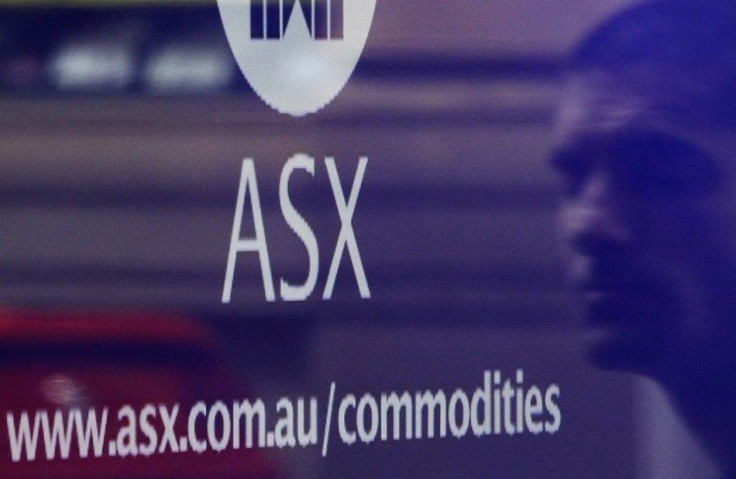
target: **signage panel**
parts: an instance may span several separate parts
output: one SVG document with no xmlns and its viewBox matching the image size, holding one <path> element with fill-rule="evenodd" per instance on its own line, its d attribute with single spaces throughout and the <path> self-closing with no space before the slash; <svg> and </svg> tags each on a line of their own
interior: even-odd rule
<svg viewBox="0 0 736 479">
<path fill-rule="evenodd" d="M 0 464 L 8 477 L 482 478 L 721 478 L 734 468 L 734 372 L 731 280 L 733 273 L 732 128 L 736 11 L 727 1 L 491 1 L 220 0 L 209 2 L 0 3 L 0 379 Z"/>
</svg>

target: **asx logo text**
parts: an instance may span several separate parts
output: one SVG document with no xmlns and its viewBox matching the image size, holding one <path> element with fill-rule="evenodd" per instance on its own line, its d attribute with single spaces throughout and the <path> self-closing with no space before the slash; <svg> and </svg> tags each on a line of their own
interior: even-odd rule
<svg viewBox="0 0 736 479">
<path fill-rule="evenodd" d="M 231 301 L 237 256 L 250 253 L 258 256 L 265 298 L 269 302 L 276 301 L 276 297 L 268 245 L 257 181 L 255 163 L 247 157 L 242 164 L 236 207 L 232 230 L 222 297 L 222 304 Z M 339 267 L 347 250 L 361 298 L 366 300 L 371 296 L 352 222 L 368 161 L 366 157 L 360 158 L 347 198 L 342 186 L 334 158 L 326 157 L 324 162 L 340 224 L 340 230 L 336 241 L 322 295 L 322 300 L 331 300 Z M 291 284 L 285 278 L 280 279 L 279 295 L 282 301 L 304 301 L 311 297 L 317 285 L 320 252 L 316 236 L 311 226 L 295 207 L 289 195 L 290 177 L 296 173 L 315 176 L 315 160 L 306 154 L 297 154 L 287 160 L 281 172 L 279 184 L 279 203 L 283 218 L 305 247 L 309 265 L 306 279 L 300 284 Z M 242 228 L 245 221 L 252 221 L 253 236 L 243 237 Z M 250 207 L 250 215 L 245 211 L 248 203 Z"/>
</svg>

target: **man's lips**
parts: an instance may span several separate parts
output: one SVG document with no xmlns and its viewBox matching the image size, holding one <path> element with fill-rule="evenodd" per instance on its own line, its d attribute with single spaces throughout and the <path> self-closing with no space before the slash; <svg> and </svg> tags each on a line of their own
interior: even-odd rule
<svg viewBox="0 0 736 479">
<path fill-rule="evenodd" d="M 641 282 L 639 275 L 634 269 L 628 266 L 632 263 L 622 259 L 613 263 L 609 261 L 602 261 L 588 258 L 581 260 L 576 271 L 573 271 L 575 283 L 579 290 L 588 291 L 626 291 L 632 289 L 636 284 Z"/>
<path fill-rule="evenodd" d="M 595 274 L 597 275 L 590 275 L 579 278 L 576 282 L 575 286 L 586 303 L 619 302 L 629 299 L 633 299 L 644 295 L 646 288 L 643 282 L 634 282 L 630 276 L 626 281 L 620 280 L 608 275 Z"/>
<path fill-rule="evenodd" d="M 571 270 L 573 285 L 578 292 L 587 310 L 588 321 L 594 326 L 608 326 L 640 328 L 643 317 L 661 298 L 651 281 L 645 280 L 643 275 L 630 266 L 634 263 L 621 258 L 614 262 L 609 257 L 604 260 L 588 257 L 577 257 L 577 267 Z"/>
<path fill-rule="evenodd" d="M 637 278 L 632 275 L 625 280 L 619 281 L 609 278 L 604 281 L 594 278 L 586 279 L 576 285 L 576 289 L 580 292 L 586 301 L 617 300 L 641 300 L 657 296 L 658 289 L 650 282 Z"/>
<path fill-rule="evenodd" d="M 615 255 L 590 256 L 579 255 L 574 258 L 571 266 L 570 275 L 574 287 L 586 297 L 593 299 L 605 296 L 634 296 L 646 293 L 653 290 L 651 282 L 646 280 L 644 275 L 634 266 L 635 262 L 623 256 Z"/>
<path fill-rule="evenodd" d="M 624 292 L 620 290 L 602 289 L 585 289 L 582 293 L 583 298 L 585 302 L 589 303 L 593 303 L 617 300 L 622 300 L 625 296 Z"/>
<path fill-rule="evenodd" d="M 583 300 L 588 312 L 588 320 L 591 326 L 624 326 L 631 323 L 634 315 L 631 310 L 634 306 L 634 301 L 626 294 L 620 290 L 611 290 L 590 289 L 582 291 Z"/>
<path fill-rule="evenodd" d="M 588 255 L 578 254 L 570 264 L 570 278 L 584 308 L 586 342 L 588 353 L 594 362 L 605 367 L 619 367 L 625 365 L 643 364 L 652 360 L 666 344 L 667 324 L 674 317 L 673 308 L 677 308 L 677 298 L 662 277 L 652 270 L 641 266 L 644 262 L 625 254 L 614 254 Z"/>
</svg>

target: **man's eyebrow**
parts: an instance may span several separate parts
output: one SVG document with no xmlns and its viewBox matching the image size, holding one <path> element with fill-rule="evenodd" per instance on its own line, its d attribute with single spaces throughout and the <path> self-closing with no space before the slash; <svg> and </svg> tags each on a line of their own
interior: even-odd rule
<svg viewBox="0 0 736 479">
<path fill-rule="evenodd" d="M 677 136 L 653 130 L 627 130 L 616 135 L 613 139 L 614 144 L 642 145 L 646 145 L 650 147 L 660 147 L 671 148 L 673 147 L 693 149 L 698 147 L 682 139 Z"/>
<path fill-rule="evenodd" d="M 616 142 L 616 144 L 625 148 L 636 148 L 646 152 L 657 152 L 664 156 L 662 159 L 675 160 L 687 160 L 691 164 L 698 164 L 702 169 L 719 170 L 716 159 L 699 145 L 684 139 L 677 136 L 656 132 L 641 132 L 629 133 L 621 135 Z"/>
</svg>

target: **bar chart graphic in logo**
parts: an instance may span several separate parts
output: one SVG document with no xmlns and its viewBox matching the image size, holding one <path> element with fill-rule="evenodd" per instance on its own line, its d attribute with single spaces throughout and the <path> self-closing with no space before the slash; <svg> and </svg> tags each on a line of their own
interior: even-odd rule
<svg viewBox="0 0 736 479">
<path fill-rule="evenodd" d="M 277 111 L 297 117 L 316 112 L 332 101 L 347 83 L 361 55 L 369 34 L 377 0 L 217 0 L 228 40 L 240 69 L 259 97 Z"/>
<path fill-rule="evenodd" d="M 262 0 L 250 0 L 251 15 L 250 20 L 250 39 L 283 39 L 290 21 L 295 15 L 294 11 L 295 3 L 299 6 L 301 14 L 304 18 L 311 38 L 322 40 L 343 40 L 343 0 L 283 0 L 279 2 Z"/>
</svg>

